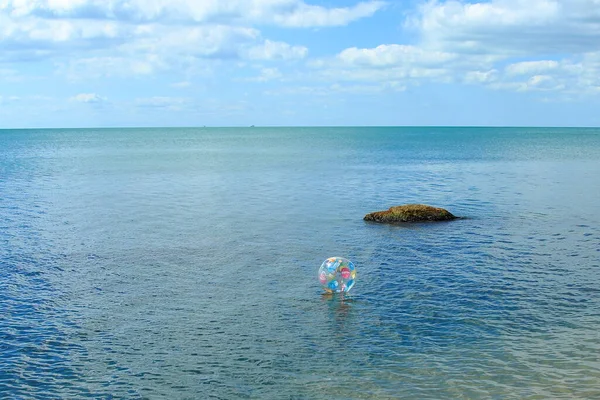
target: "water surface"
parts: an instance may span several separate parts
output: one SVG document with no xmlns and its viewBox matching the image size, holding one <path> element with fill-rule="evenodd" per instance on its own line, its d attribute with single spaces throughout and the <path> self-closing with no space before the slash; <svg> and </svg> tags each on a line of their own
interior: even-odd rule
<svg viewBox="0 0 600 400">
<path fill-rule="evenodd" d="M 254 398 L 259 399 L 600 398 L 600 129 L 504 128 L 290 128 L 156 129 L 3 130 L 0 136 L 0 398 Z M 467 218 L 447 223 L 389 226 L 363 222 L 365 213 L 415 201 L 440 206 Z M 329 256 L 349 257 L 358 267 L 358 282 L 347 299 L 322 296 L 315 271 Z"/>
</svg>

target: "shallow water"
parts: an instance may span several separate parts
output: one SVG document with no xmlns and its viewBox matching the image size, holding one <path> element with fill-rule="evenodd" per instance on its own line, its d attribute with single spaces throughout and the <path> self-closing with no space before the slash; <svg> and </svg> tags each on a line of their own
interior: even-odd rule
<svg viewBox="0 0 600 400">
<path fill-rule="evenodd" d="M 240 128 L 228 129 L 0 130 L 0 398 L 254 398 L 259 399 L 600 398 L 600 129 L 467 128 Z M 365 213 L 415 201 L 440 206 L 467 218 L 446 223 L 391 226 L 362 222 Z M 315 271 L 330 256 L 347 256 L 358 266 L 358 281 L 348 298 L 322 296 Z"/>
</svg>

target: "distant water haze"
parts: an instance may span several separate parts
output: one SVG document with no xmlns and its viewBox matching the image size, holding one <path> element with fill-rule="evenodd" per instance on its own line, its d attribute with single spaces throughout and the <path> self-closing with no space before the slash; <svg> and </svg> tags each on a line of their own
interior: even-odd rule
<svg viewBox="0 0 600 400">
<path fill-rule="evenodd" d="M 0 130 L 0 398 L 202 398 L 303 399 L 600 398 L 600 129 L 518 128 L 253 128 Z M 386 225 L 364 222 L 364 214 L 411 202 L 443 207 L 463 219 L 441 223 Z M 320 264 L 331 255 L 351 259 L 358 270 L 357 283 L 347 297 L 323 296 L 317 273 Z"/>
</svg>

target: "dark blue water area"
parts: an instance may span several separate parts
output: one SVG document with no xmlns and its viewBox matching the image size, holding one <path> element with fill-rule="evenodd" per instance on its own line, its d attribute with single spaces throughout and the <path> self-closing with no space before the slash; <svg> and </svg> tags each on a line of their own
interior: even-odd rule
<svg viewBox="0 0 600 400">
<path fill-rule="evenodd" d="M 40 269 L 44 270 L 50 266 L 47 261 L 3 255 L 3 259 L 11 261 L 0 261 L 0 304 L 2 304 L 2 318 L 0 322 L 0 351 L 2 355 L 2 362 L 0 366 L 0 393 L 9 398 L 53 398 L 62 397 L 68 394 L 75 396 L 88 393 L 76 384 L 80 377 L 72 365 L 71 354 L 86 350 L 72 343 L 69 338 L 69 333 L 76 330 L 77 326 L 69 321 L 65 314 L 56 309 L 54 297 L 56 292 L 33 266 L 39 262 L 43 264 Z M 57 380 L 61 382 L 60 391 L 57 390 Z"/>
<path fill-rule="evenodd" d="M 68 256 L 52 246 L 52 241 L 39 231 L 39 221 L 45 218 L 43 208 L 24 193 L 13 193 L 7 188 L 6 181 L 2 181 L 2 217 L 0 243 L 0 397 L 15 399 L 77 398 L 81 397 L 102 398 L 112 398 L 110 392 L 89 391 L 82 383 L 81 364 L 75 360 L 87 357 L 87 352 L 79 337 L 81 327 L 73 317 L 69 297 L 64 288 L 57 284 L 70 270 Z M 18 200 L 10 203 L 15 196 Z"/>
<path fill-rule="evenodd" d="M 56 379 L 66 380 L 66 386 L 72 386 L 78 375 L 70 366 L 70 352 L 81 350 L 66 338 L 66 332 L 77 329 L 56 305 L 60 294 L 46 278 L 47 274 L 58 274 L 62 272 L 60 264 L 54 255 L 46 249 L 46 245 L 35 229 L 36 219 L 42 216 L 40 209 L 26 204 L 27 199 L 22 197 L 14 202 L 9 201 L 14 195 L 2 181 L 2 214 L 0 250 L 0 303 L 1 307 L 0 330 L 0 351 L 2 355 L 0 366 L 0 392 L 7 398 L 27 398 L 31 397 L 48 398 L 60 396 L 56 391 Z"/>
<path fill-rule="evenodd" d="M 251 129 L 185 129 L 0 131 L 0 398 L 197 398 L 318 399 L 403 398 L 600 398 L 600 131 L 591 129 L 484 128 L 255 128 Z M 443 223 L 384 225 L 362 221 L 365 213 L 415 201 L 442 206 L 465 218 Z M 323 259 L 333 256 L 347 256 L 358 268 L 357 284 L 348 295 L 324 295 L 315 274 Z"/>
</svg>

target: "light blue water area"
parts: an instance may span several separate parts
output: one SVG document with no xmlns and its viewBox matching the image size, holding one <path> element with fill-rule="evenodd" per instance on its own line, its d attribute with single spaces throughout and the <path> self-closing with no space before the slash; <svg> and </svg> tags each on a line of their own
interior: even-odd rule
<svg viewBox="0 0 600 400">
<path fill-rule="evenodd" d="M 600 398 L 600 129 L 468 128 L 239 128 L 211 129 L 0 130 L 0 398 L 251 398 L 255 399 Z M 365 213 L 414 202 L 438 205 L 466 218 L 446 223 L 391 226 L 363 222 Z M 345 256 L 357 264 L 358 282 L 347 298 L 322 296 L 316 270 L 329 256 Z"/>
</svg>

